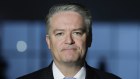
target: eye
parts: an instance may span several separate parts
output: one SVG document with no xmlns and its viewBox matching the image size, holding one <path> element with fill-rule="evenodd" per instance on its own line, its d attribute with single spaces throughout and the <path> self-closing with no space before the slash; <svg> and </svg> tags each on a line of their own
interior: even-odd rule
<svg viewBox="0 0 140 79">
<path fill-rule="evenodd" d="M 84 33 L 80 32 L 74 32 L 74 35 L 80 35 L 80 36 Z"/>
<path fill-rule="evenodd" d="M 58 32 L 60 33 L 56 33 L 55 36 L 61 36 L 65 33 L 62 32 Z"/>
</svg>

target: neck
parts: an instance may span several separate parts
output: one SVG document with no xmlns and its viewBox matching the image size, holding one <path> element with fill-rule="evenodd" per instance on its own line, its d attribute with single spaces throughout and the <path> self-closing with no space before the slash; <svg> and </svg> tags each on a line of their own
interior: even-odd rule
<svg viewBox="0 0 140 79">
<path fill-rule="evenodd" d="M 63 75 L 67 77 L 71 77 L 75 76 L 76 72 L 77 74 L 79 70 L 84 66 L 84 62 L 76 63 L 58 63 L 54 61 L 54 62 L 59 69 L 62 73 Z"/>
</svg>

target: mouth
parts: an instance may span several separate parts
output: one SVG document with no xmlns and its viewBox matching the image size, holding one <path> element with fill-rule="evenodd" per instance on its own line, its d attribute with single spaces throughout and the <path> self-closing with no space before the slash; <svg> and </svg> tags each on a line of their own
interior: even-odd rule
<svg viewBox="0 0 140 79">
<path fill-rule="evenodd" d="M 61 49 L 64 50 L 76 50 L 78 48 L 63 48 L 65 49 Z"/>
<path fill-rule="evenodd" d="M 75 46 L 67 46 L 61 49 L 63 50 L 60 51 L 65 51 L 72 52 L 77 50 L 77 47 Z"/>
<path fill-rule="evenodd" d="M 77 49 L 75 49 L 63 49 L 63 51 L 73 51 Z"/>
<path fill-rule="evenodd" d="M 77 49 L 71 49 L 67 48 L 69 49 L 63 49 L 62 51 L 68 52 L 72 52 L 76 50 Z"/>
</svg>

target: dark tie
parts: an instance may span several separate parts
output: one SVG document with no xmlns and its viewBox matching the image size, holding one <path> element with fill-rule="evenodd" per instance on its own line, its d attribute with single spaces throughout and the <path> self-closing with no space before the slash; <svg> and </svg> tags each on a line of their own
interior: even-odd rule
<svg viewBox="0 0 140 79">
<path fill-rule="evenodd" d="M 62 79 L 75 79 L 77 78 L 69 77 L 65 77 L 65 78 Z"/>
</svg>

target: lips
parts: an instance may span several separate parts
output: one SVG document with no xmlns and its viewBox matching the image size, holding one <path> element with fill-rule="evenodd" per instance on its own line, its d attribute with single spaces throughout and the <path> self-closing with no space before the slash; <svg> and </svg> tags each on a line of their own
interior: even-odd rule
<svg viewBox="0 0 140 79">
<path fill-rule="evenodd" d="M 73 51 L 77 49 L 75 48 L 71 48 L 73 49 L 65 48 L 67 49 L 62 49 L 62 51 Z"/>
<path fill-rule="evenodd" d="M 75 46 L 66 46 L 68 47 L 64 47 L 61 51 L 67 51 L 65 50 L 69 51 L 72 51 L 77 50 L 77 47 Z"/>
</svg>

